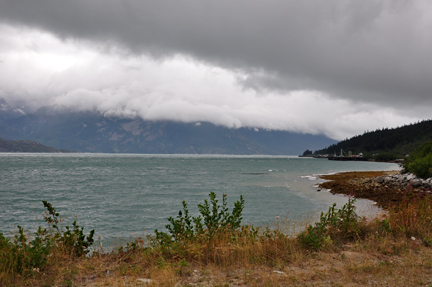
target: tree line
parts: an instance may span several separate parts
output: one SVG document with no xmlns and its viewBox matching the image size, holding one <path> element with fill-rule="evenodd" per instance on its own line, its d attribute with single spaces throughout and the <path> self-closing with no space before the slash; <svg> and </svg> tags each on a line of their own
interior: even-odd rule
<svg viewBox="0 0 432 287">
<path fill-rule="evenodd" d="M 314 151 L 314 154 L 339 154 L 341 149 L 346 152 L 350 151 L 354 154 L 362 153 L 369 157 L 377 156 L 379 154 L 391 154 L 396 157 L 400 157 L 410 153 L 421 145 L 430 141 L 432 141 L 432 120 L 425 120 L 423 121 L 391 129 L 387 128 L 379 129 L 370 132 L 366 132 L 362 135 L 358 135 L 335 144 L 321 150 Z"/>
</svg>

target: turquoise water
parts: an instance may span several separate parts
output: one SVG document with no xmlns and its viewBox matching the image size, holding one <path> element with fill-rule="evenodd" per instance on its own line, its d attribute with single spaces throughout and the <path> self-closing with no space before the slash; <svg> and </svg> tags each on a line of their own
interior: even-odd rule
<svg viewBox="0 0 432 287">
<path fill-rule="evenodd" d="M 193 215 L 197 215 L 197 204 L 208 198 L 209 191 L 214 191 L 218 195 L 227 194 L 230 210 L 241 194 L 245 197 L 244 222 L 256 224 L 265 224 L 270 222 L 277 216 L 284 216 L 288 213 L 293 217 L 316 211 L 326 210 L 335 201 L 339 206 L 347 201 L 346 196 L 332 195 L 326 191 L 317 192 L 316 184 L 321 181 L 315 175 L 357 170 L 390 170 L 399 169 L 397 164 L 362 162 L 344 162 L 282 156 L 149 155 L 123 154 L 16 154 L 2 153 L 0 157 L 0 232 L 7 233 L 12 231 L 19 225 L 31 230 L 42 223 L 43 206 L 41 201 L 45 200 L 51 203 L 63 217 L 71 219 L 78 218 L 78 224 L 85 227 L 85 232 L 95 228 L 96 234 L 104 239 L 127 238 L 152 232 L 156 228 L 163 229 L 168 217 L 177 215 L 183 200 L 187 202 Z M 367 200 L 358 204 L 367 204 Z"/>
</svg>

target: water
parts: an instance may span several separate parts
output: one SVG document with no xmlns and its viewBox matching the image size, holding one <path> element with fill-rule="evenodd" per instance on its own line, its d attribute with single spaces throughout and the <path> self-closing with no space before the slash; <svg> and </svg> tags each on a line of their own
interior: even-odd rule
<svg viewBox="0 0 432 287">
<path fill-rule="evenodd" d="M 71 219 L 78 218 L 78 224 L 85 227 L 85 231 L 96 230 L 96 236 L 101 236 L 105 240 L 116 238 L 129 238 L 152 232 L 156 228 L 163 229 L 168 217 L 177 215 L 183 200 L 187 202 L 192 215 L 197 215 L 197 204 L 208 198 L 209 191 L 214 191 L 219 197 L 227 193 L 230 211 L 234 203 L 242 194 L 245 198 L 244 221 L 258 225 L 270 223 L 277 216 L 285 216 L 288 212 L 291 217 L 304 215 L 313 211 L 323 211 L 333 204 L 343 205 L 348 200 L 345 196 L 333 195 L 325 191 L 317 192 L 316 184 L 320 182 L 316 175 L 345 171 L 380 170 L 397 170 L 399 165 L 386 163 L 330 161 L 323 159 L 316 159 L 279 156 L 156 155 L 116 154 L 16 154 L 2 153 L 0 159 L 0 232 L 9 233 L 19 225 L 30 230 L 42 224 L 42 216 L 44 210 L 41 200 L 49 201 L 62 216 Z M 358 200 L 359 205 L 369 204 L 367 200 Z"/>
</svg>

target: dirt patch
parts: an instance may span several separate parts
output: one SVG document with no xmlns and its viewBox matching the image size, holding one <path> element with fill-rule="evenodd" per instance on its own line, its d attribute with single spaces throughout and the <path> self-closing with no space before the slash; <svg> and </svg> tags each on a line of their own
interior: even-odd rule
<svg viewBox="0 0 432 287">
<path fill-rule="evenodd" d="M 347 172 L 330 175 L 323 175 L 321 178 L 329 181 L 319 184 L 320 188 L 330 189 L 331 194 L 340 194 L 353 195 L 358 198 L 368 199 L 377 202 L 377 205 L 385 209 L 388 209 L 401 202 L 407 189 L 403 187 L 396 187 L 390 184 L 379 184 L 374 181 L 375 178 L 398 173 L 398 171 L 369 171 L 367 172 Z"/>
</svg>

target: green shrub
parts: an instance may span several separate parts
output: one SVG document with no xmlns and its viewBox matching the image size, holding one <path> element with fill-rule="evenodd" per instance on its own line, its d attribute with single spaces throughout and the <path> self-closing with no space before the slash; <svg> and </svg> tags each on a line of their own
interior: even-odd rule
<svg viewBox="0 0 432 287">
<path fill-rule="evenodd" d="M 429 142 L 419 147 L 406 158 L 403 164 L 404 170 L 406 172 L 410 172 L 414 174 L 418 177 L 425 179 L 431 177 L 432 177 L 432 143 Z"/>
<path fill-rule="evenodd" d="M 51 252 L 53 245 L 53 238 L 47 235 L 46 229 L 39 228 L 35 235 L 34 239 L 30 241 L 27 235 L 25 235 L 22 227 L 18 225 L 18 231 L 12 240 L 11 240 L 0 233 L 0 272 L 8 272 L 20 274 L 26 273 L 30 274 L 35 270 L 45 267 L 47 263 L 47 257 Z"/>
<path fill-rule="evenodd" d="M 94 240 L 93 238 L 94 234 L 94 230 L 91 230 L 89 235 L 86 237 L 83 232 L 84 228 L 78 226 L 76 220 L 72 224 L 72 230 L 69 226 L 65 226 L 65 231 L 60 224 L 62 220 L 59 215 L 56 211 L 51 204 L 46 201 L 42 201 L 45 207 L 48 211 L 44 217 L 49 226 L 49 236 L 52 236 L 57 244 L 61 244 L 65 249 L 70 251 L 73 255 L 77 256 L 81 256 L 87 254 L 91 245 L 93 244 Z"/>
<path fill-rule="evenodd" d="M 309 225 L 306 231 L 303 231 L 298 237 L 299 242 L 307 249 L 319 250 L 325 242 L 329 242 L 333 240 L 342 240 L 347 238 L 358 237 L 360 232 L 358 227 L 359 225 L 358 217 L 354 210 L 355 209 L 354 204 L 357 199 L 350 197 L 347 203 L 340 209 L 336 209 L 336 204 L 332 205 L 327 213 L 322 212 L 319 221 L 315 223 L 315 226 Z"/>
<path fill-rule="evenodd" d="M 218 201 L 214 192 L 209 192 L 210 202 L 208 200 L 204 200 L 204 204 L 198 204 L 200 215 L 196 217 L 190 217 L 187 203 L 183 200 L 183 213 L 181 210 L 176 218 L 171 217 L 167 220 L 171 223 L 165 226 L 168 232 L 161 232 L 156 229 L 155 232 L 155 236 L 152 240 L 153 244 L 160 245 L 171 245 L 171 243 L 190 241 L 206 238 L 207 240 L 213 237 L 218 233 L 225 232 L 227 231 L 233 233 L 241 228 L 242 214 L 244 206 L 244 201 L 243 196 L 240 196 L 240 200 L 234 203 L 234 207 L 231 213 L 228 212 L 227 203 L 227 197 L 225 193 L 222 198 L 222 205 L 218 205 Z"/>
<path fill-rule="evenodd" d="M 48 225 L 47 230 L 39 226 L 38 230 L 34 234 L 33 239 L 26 235 L 22 227 L 18 225 L 18 231 L 11 240 L 0 233 L 0 273 L 12 274 L 13 277 L 18 274 L 29 275 L 44 268 L 48 263 L 48 259 L 52 257 L 55 250 L 66 252 L 74 257 L 78 257 L 89 253 L 89 248 L 93 242 L 94 231 L 93 229 L 87 237 L 82 233 L 84 228 L 80 228 L 74 220 L 72 229 L 66 225 L 64 230 L 60 225 L 62 220 L 59 215 L 49 202 L 43 201 L 44 206 L 48 209 L 44 217 L 45 221 Z"/>
</svg>

